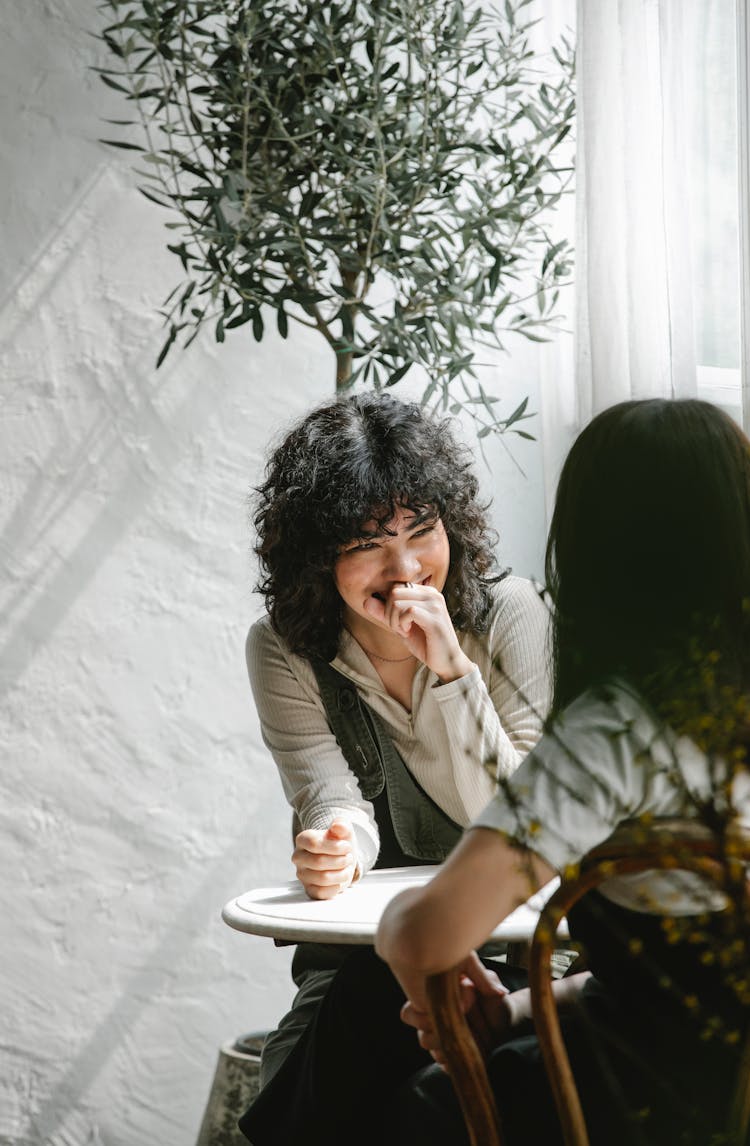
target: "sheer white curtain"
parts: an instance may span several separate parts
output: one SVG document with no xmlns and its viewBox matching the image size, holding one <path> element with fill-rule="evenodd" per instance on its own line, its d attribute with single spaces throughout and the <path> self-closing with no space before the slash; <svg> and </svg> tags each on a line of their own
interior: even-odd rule
<svg viewBox="0 0 750 1146">
<path fill-rule="evenodd" d="M 750 29 L 745 0 L 577 0 L 576 281 L 574 378 L 555 358 L 562 347 L 551 349 L 543 387 L 543 436 L 547 501 L 550 506 L 560 464 L 574 435 L 594 414 L 615 402 L 632 397 L 696 395 L 710 399 L 742 421 L 740 369 L 740 222 L 750 218 Z M 750 367 L 750 223 L 742 229 L 745 248 L 742 273 L 745 320 L 744 357 Z"/>
<path fill-rule="evenodd" d="M 578 0 L 577 274 L 576 361 L 577 422 L 581 425 L 602 408 L 629 397 L 694 395 L 697 391 L 691 243 L 690 147 L 694 36 L 700 26 L 692 0 Z"/>
</svg>

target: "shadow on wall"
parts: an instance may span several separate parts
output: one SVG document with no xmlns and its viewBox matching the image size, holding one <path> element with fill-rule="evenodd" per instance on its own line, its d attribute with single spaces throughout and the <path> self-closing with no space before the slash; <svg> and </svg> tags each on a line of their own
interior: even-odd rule
<svg viewBox="0 0 750 1146">
<path fill-rule="evenodd" d="M 211 904 L 211 918 L 218 927 L 224 927 L 219 918 L 222 896 L 226 897 L 226 872 L 237 868 L 237 857 L 242 854 L 243 840 L 241 836 L 234 839 L 211 865 L 207 874 L 194 893 L 175 914 L 160 922 L 164 937 L 152 949 L 137 971 L 122 985 L 118 1000 L 102 1020 L 83 1048 L 68 1065 L 62 1077 L 33 1117 L 34 1137 L 27 1140 L 30 1146 L 47 1143 L 51 1146 L 100 1146 L 99 1132 L 87 1116 L 84 1097 L 105 1069 L 115 1053 L 127 1047 L 131 1034 L 143 1012 L 175 977 L 192 944 L 204 937 L 207 925 L 206 904 Z M 181 1047 L 172 1028 L 164 1028 L 164 1039 L 178 1063 L 181 1056 Z M 210 1065 L 206 1072 L 205 1090 L 208 1095 L 217 1047 L 207 1048 Z M 165 1094 L 164 1113 L 168 1119 L 169 1097 Z M 227 1031 L 227 1037 L 234 1037 L 244 1031 Z M 26 1146 L 14 1138 L 12 1146 Z"/>
<path fill-rule="evenodd" d="M 68 346 L 66 332 L 60 333 L 64 351 L 81 355 L 82 361 L 66 363 L 82 392 L 59 396 L 56 378 L 62 367 L 52 352 L 44 352 L 52 361 L 47 379 L 37 385 L 25 413 L 38 423 L 37 438 L 52 438 L 42 458 L 34 458 L 34 472 L 4 529 L 0 543 L 10 578 L 10 590 L 1 607 L 8 633 L 1 651 L 0 696 L 12 688 L 53 633 L 98 569 L 182 457 L 190 434 L 215 410 L 215 394 L 209 385 L 195 378 L 179 376 L 179 404 L 172 403 L 166 420 L 158 405 L 178 372 L 179 360 L 161 374 L 158 385 L 153 379 L 154 339 L 134 329 L 140 315 L 125 315 L 133 327 L 113 337 L 104 314 L 92 318 L 106 326 L 100 340 L 96 330 L 87 330 L 86 345 Z M 12 342 L 15 358 L 24 358 L 24 340 L 38 342 L 40 329 L 54 327 L 64 306 L 58 295 L 75 281 L 75 261 L 105 267 L 108 263 L 90 249 L 109 228 L 117 195 L 132 203 L 132 190 L 102 167 L 58 225 L 0 311 L 0 364 Z M 107 362 L 104 346 L 116 348 L 144 343 L 130 358 Z M 116 390 L 116 403 L 106 391 L 102 378 Z M 91 409 L 105 407 L 91 422 Z"/>
<path fill-rule="evenodd" d="M 173 281 L 172 256 L 163 250 L 160 221 L 116 171 L 102 168 L 51 233 L 0 311 L 0 376 L 9 393 L 4 409 L 4 472 L 8 478 L 0 540 L 3 570 L 0 693 L 7 694 L 27 674 L 10 707 L 3 783 L 3 861 L 19 874 L 2 892 L 3 918 L 18 929 L 2 991 L 10 1034 L 2 1040 L 10 1062 L 1 1083 L 0 1141 L 13 1146 L 139 1146 L 140 1142 L 184 1146 L 197 1132 L 220 1041 L 253 1025 L 254 1010 L 283 1013 L 289 994 L 285 957 L 256 950 L 253 965 L 224 957 L 232 942 L 218 916 L 230 881 L 262 882 L 265 849 L 282 840 L 287 858 L 288 816 L 271 763 L 264 765 L 241 660 L 247 598 L 243 588 L 249 547 L 242 504 L 267 418 L 262 399 L 250 391 L 241 357 L 223 353 L 221 371 L 201 343 L 153 376 L 159 336 L 155 307 Z M 292 371 L 290 385 L 267 385 L 276 406 L 305 397 Z M 252 363 L 251 380 L 274 360 L 272 347 Z M 240 1030 L 223 1029 L 236 1013 Z"/>
</svg>

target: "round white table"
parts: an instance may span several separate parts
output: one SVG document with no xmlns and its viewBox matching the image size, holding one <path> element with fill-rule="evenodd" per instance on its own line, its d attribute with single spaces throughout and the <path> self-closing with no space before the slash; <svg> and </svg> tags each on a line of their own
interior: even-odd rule
<svg viewBox="0 0 750 1146">
<path fill-rule="evenodd" d="M 223 920 L 238 931 L 291 943 L 305 941 L 364 945 L 373 943 L 380 918 L 389 901 L 403 889 L 425 885 L 439 869 L 436 865 L 372 870 L 343 893 L 329 900 L 309 900 L 299 881 L 251 890 L 229 901 L 222 910 Z M 470 1033 L 459 1001 L 458 980 L 452 970 L 428 978 L 427 988 L 430 1006 L 446 1052 L 449 1071 L 454 1079 L 466 1122 L 470 1142 L 476 1146 L 497 1142 L 497 1115 L 482 1058 Z M 524 955 L 532 939 L 542 908 L 560 883 L 554 879 L 503 920 L 488 938 L 509 943 Z M 562 940 L 569 937 L 564 921 L 557 932 Z"/>
<path fill-rule="evenodd" d="M 401 890 L 426 884 L 439 869 L 436 865 L 373 870 L 343 893 L 329 900 L 311 900 L 297 880 L 279 886 L 259 888 L 247 892 L 229 901 L 223 908 L 222 917 L 228 925 L 239 931 L 289 942 L 309 941 L 331 943 L 368 944 L 373 942 L 379 921 L 388 902 Z M 530 942 L 543 905 L 560 883 L 554 879 L 501 922 L 491 935 L 492 940 L 511 942 Z M 564 923 L 558 932 L 561 939 L 569 938 Z"/>
</svg>

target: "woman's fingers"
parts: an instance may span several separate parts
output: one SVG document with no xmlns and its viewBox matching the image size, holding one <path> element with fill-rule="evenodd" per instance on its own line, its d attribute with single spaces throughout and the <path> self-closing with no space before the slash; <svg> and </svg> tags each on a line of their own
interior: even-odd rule
<svg viewBox="0 0 750 1146">
<path fill-rule="evenodd" d="M 470 673 L 474 666 L 461 648 L 442 593 L 430 585 L 399 583 L 392 586 L 383 600 L 373 596 L 364 604 L 368 615 L 388 628 L 404 640 L 409 651 L 436 673 L 444 683 L 457 679 Z"/>
<path fill-rule="evenodd" d="M 344 868 L 332 870 L 321 870 L 300 865 L 297 866 L 297 876 L 308 894 L 313 898 L 327 899 L 332 898 L 348 887 L 352 882 L 356 869 L 356 865 L 352 859 Z"/>
<path fill-rule="evenodd" d="M 372 619 L 381 623 L 388 623 L 386 619 L 386 604 L 378 598 L 371 596 L 364 604 L 364 609 L 372 618 Z"/>
<path fill-rule="evenodd" d="M 436 642 L 448 648 L 458 647 L 458 642 L 443 595 L 432 587 L 416 585 L 412 587 L 396 586 L 389 594 L 385 609 L 386 621 L 392 629 L 415 646 L 414 651 L 431 667 L 428 656 Z"/>
<path fill-rule="evenodd" d="M 469 674 L 474 666 L 461 648 L 442 594 L 428 586 L 415 586 L 413 591 L 400 587 L 392 591 L 393 626 L 407 642 L 412 651 L 445 683 Z"/>
<path fill-rule="evenodd" d="M 339 855 L 328 855 L 295 849 L 292 859 L 295 866 L 304 868 L 305 870 L 322 872 L 327 871 L 341 871 L 351 863 L 351 852 Z"/>
<path fill-rule="evenodd" d="M 313 854 L 332 856 L 344 855 L 352 850 L 353 837 L 352 828 L 341 821 L 335 821 L 327 830 L 318 830 L 308 829 L 298 833 L 295 839 L 295 849 Z M 348 834 L 342 834 L 344 830 Z"/>
<path fill-rule="evenodd" d="M 295 841 L 296 846 L 292 856 L 298 878 L 311 898 L 324 899 L 332 898 L 348 887 L 353 880 L 356 869 L 356 860 L 353 843 L 353 829 L 345 820 L 337 819 L 325 830 L 306 829 L 298 834 Z"/>
<path fill-rule="evenodd" d="M 417 1009 L 411 1002 L 407 1001 L 402 1007 L 400 1012 L 402 1021 L 416 1030 L 418 1042 L 422 1048 L 430 1052 L 437 1062 L 442 1062 L 443 1058 L 439 1038 L 433 1026 L 431 1017 L 428 1012 Z"/>
<path fill-rule="evenodd" d="M 438 1035 L 432 1025 L 432 1019 L 428 1012 L 418 1010 L 408 1001 L 402 1008 L 401 1013 L 402 1021 L 416 1030 L 418 1043 L 423 1049 L 429 1052 L 435 1062 L 445 1068 L 445 1058 Z"/>
<path fill-rule="evenodd" d="M 396 586 L 391 592 L 385 605 L 385 614 L 392 626 L 396 627 L 411 617 L 412 621 L 420 616 L 426 624 L 447 624 L 452 630 L 452 626 L 443 595 L 430 586 L 415 586 L 411 588 Z"/>
<path fill-rule="evenodd" d="M 300 878 L 306 893 L 311 899 L 325 900 L 335 898 L 350 886 L 351 879 L 344 882 L 333 885 L 323 885 L 309 882 Z"/>
<path fill-rule="evenodd" d="M 480 995 L 491 996 L 508 994 L 508 988 L 503 984 L 494 970 L 488 968 L 483 964 L 476 951 L 472 951 L 461 965 L 462 974 L 472 983 Z"/>
<path fill-rule="evenodd" d="M 428 1012 L 418 1009 L 411 1001 L 407 1000 L 402 1006 L 400 1014 L 401 1020 L 406 1024 L 418 1030 L 423 1029 L 427 1030 L 431 1028 L 431 1018 Z"/>
</svg>

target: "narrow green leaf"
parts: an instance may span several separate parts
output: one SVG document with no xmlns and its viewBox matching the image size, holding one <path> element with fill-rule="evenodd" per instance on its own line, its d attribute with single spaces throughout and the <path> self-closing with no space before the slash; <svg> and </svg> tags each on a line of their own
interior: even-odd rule
<svg viewBox="0 0 750 1146">
<path fill-rule="evenodd" d="M 138 191 L 147 199 L 163 207 L 168 207 L 170 206 L 169 202 L 159 198 L 158 196 L 147 188 L 139 185 Z"/>
<path fill-rule="evenodd" d="M 396 369 L 388 378 L 385 384 L 388 387 L 395 385 L 402 379 L 411 368 L 414 362 L 409 361 Z"/>
<path fill-rule="evenodd" d="M 505 421 L 505 424 L 509 426 L 523 416 L 528 404 L 528 398 L 526 396 L 513 412 Z"/>
<path fill-rule="evenodd" d="M 159 369 L 166 357 L 177 336 L 177 327 L 173 324 L 170 329 L 170 333 L 159 354 L 156 363 L 156 369 Z"/>
<path fill-rule="evenodd" d="M 100 72 L 99 77 L 104 84 L 113 89 L 127 95 L 130 94 L 129 89 L 112 79 L 110 75 Z"/>
<path fill-rule="evenodd" d="M 111 147 L 127 150 L 132 150 L 140 152 L 144 152 L 145 148 L 140 145 L 128 142 L 105 139 L 100 139 L 97 141 Z"/>
</svg>

